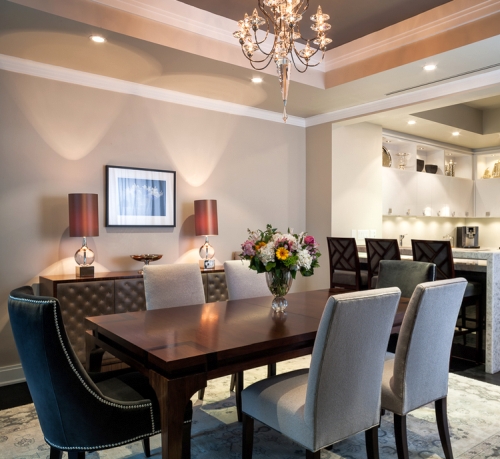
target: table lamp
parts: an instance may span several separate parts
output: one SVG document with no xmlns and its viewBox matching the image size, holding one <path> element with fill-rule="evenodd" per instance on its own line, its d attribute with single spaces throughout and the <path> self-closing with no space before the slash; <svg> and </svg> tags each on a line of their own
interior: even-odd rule
<svg viewBox="0 0 500 459">
<path fill-rule="evenodd" d="M 201 258 L 203 259 L 204 269 L 211 269 L 215 268 L 215 260 L 213 259 L 215 252 L 209 241 L 209 235 L 218 235 L 217 200 L 194 200 L 195 220 L 195 234 L 198 236 L 205 236 L 205 242 L 200 249 L 199 253 Z"/>
<path fill-rule="evenodd" d="M 99 235 L 98 198 L 97 194 L 76 193 L 68 195 L 69 209 L 69 237 L 83 237 L 82 247 L 75 253 L 75 260 L 78 265 L 76 268 L 76 275 L 82 277 L 90 277 L 94 275 L 94 266 L 91 266 L 95 258 L 94 252 L 88 248 L 86 238 Z"/>
</svg>

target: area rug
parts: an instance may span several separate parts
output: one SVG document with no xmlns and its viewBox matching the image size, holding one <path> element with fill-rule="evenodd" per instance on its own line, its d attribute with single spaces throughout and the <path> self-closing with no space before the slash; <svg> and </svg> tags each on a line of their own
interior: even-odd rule
<svg viewBox="0 0 500 459">
<path fill-rule="evenodd" d="M 455 458 L 474 459 L 500 457 L 500 387 L 450 373 L 448 407 L 452 446 Z M 202 403 L 195 398 L 191 450 L 193 459 L 226 459 L 241 458 L 241 425 L 236 420 L 234 393 L 229 393 L 229 377 L 210 381 L 205 393 L 205 398 Z M 49 449 L 45 443 L 39 426 L 34 406 L 32 404 L 0 412 L 0 459 L 49 459 Z M 444 457 L 435 423 L 434 410 L 432 404 L 413 412 L 408 418 L 410 458 L 435 458 Z M 293 459 L 305 457 L 305 450 L 292 441 L 256 421 L 254 440 L 254 459 Z M 364 434 L 359 434 L 335 445 L 332 451 L 322 450 L 321 459 L 340 458 L 351 459 L 366 458 Z M 388 413 L 382 418 L 379 434 L 380 458 L 396 458 L 392 414 Z M 87 459 L 116 459 L 123 458 L 138 459 L 144 457 L 141 442 L 122 447 L 87 454 Z M 309 356 L 278 364 L 278 372 L 307 367 L 309 363 Z M 245 385 L 263 378 L 267 369 L 261 368 L 245 372 Z M 160 458 L 160 436 L 155 436 L 151 440 L 152 457 Z"/>
</svg>

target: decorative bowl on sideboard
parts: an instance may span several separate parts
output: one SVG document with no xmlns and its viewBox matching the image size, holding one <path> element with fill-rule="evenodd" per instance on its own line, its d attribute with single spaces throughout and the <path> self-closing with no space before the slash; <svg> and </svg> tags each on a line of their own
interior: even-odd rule
<svg viewBox="0 0 500 459">
<path fill-rule="evenodd" d="M 150 262 L 155 261 L 156 261 L 162 258 L 162 254 L 142 254 L 140 255 L 130 255 L 131 258 L 137 261 L 141 261 L 144 262 L 144 265 L 149 265 Z M 138 271 L 139 274 L 143 274 L 143 270 L 142 269 Z"/>
</svg>

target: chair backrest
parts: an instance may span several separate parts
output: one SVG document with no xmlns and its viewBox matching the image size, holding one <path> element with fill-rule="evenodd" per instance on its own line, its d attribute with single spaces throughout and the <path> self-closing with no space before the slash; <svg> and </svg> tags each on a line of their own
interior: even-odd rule
<svg viewBox="0 0 500 459">
<path fill-rule="evenodd" d="M 234 300 L 271 295 L 264 274 L 260 274 L 249 268 L 250 260 L 233 260 L 224 262 L 224 269 L 229 300 Z"/>
<path fill-rule="evenodd" d="M 365 238 L 366 249 L 367 253 L 368 275 L 368 285 L 371 286 L 371 280 L 373 276 L 377 276 L 379 271 L 379 262 L 382 260 L 401 260 L 400 252 L 397 239 L 385 239 Z"/>
<path fill-rule="evenodd" d="M 61 450 L 76 449 L 86 450 L 101 449 L 110 442 L 110 419 L 112 414 L 124 424 L 133 423 L 136 416 L 129 403 L 122 403 L 104 396 L 86 373 L 71 346 L 67 337 L 62 319 L 58 300 L 54 298 L 34 296 L 31 287 L 22 287 L 11 292 L 8 302 L 8 310 L 13 333 L 26 379 L 46 441 Z M 152 405 L 148 399 L 144 401 Z"/>
<path fill-rule="evenodd" d="M 428 262 L 436 264 L 436 280 L 455 278 L 455 272 L 451 244 L 449 240 L 436 240 L 411 240 L 412 246 L 413 260 L 416 261 Z"/>
<path fill-rule="evenodd" d="M 353 238 L 327 237 L 327 241 L 329 253 L 330 275 L 330 286 L 331 288 L 335 286 L 344 287 L 338 283 L 333 284 L 333 275 L 336 270 L 355 272 L 356 274 L 356 282 L 355 286 L 356 290 L 360 290 L 361 286 L 361 282 L 359 258 L 356 242 L 357 241 Z M 350 285 L 347 287 L 351 288 L 354 286 Z"/>
<path fill-rule="evenodd" d="M 340 439 L 379 424 L 381 386 L 384 358 L 389 337 L 400 296 L 399 288 L 384 289 L 349 293 L 330 297 L 325 307 L 318 329 L 311 360 L 304 412 L 305 421 L 315 432 L 317 444 L 324 444 L 331 441 L 332 431 Z"/>
<path fill-rule="evenodd" d="M 383 260 L 380 263 L 380 268 L 378 276 L 376 288 L 398 287 L 401 291 L 402 297 L 410 298 L 418 284 L 434 281 L 436 276 L 436 265 L 432 263 L 428 263 L 411 261 Z"/>
<path fill-rule="evenodd" d="M 185 264 L 158 265 L 152 266 L 144 266 L 143 270 L 146 307 L 149 310 L 166 308 L 205 303 L 205 294 L 199 265 L 192 263 Z"/>
<path fill-rule="evenodd" d="M 396 349 L 394 365 L 394 373 L 391 382 L 392 390 L 403 397 L 403 414 L 430 402 L 446 396 L 448 389 L 448 376 L 451 347 L 457 318 L 467 283 L 463 278 L 451 279 L 425 283 L 418 285 L 410 301 L 403 320 Z"/>
</svg>

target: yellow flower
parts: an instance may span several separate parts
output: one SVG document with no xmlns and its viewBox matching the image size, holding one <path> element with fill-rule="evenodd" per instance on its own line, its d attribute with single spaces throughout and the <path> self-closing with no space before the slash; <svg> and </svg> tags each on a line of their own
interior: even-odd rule
<svg viewBox="0 0 500 459">
<path fill-rule="evenodd" d="M 255 244 L 255 250 L 259 250 L 263 247 L 267 245 L 265 242 L 262 241 Z"/>
<path fill-rule="evenodd" d="M 289 255 L 289 251 L 285 248 L 283 247 L 281 247 L 277 249 L 276 253 L 276 257 L 280 260 L 285 260 L 287 259 Z"/>
</svg>

